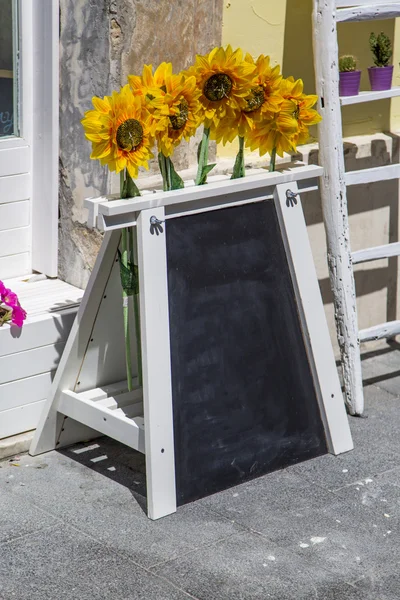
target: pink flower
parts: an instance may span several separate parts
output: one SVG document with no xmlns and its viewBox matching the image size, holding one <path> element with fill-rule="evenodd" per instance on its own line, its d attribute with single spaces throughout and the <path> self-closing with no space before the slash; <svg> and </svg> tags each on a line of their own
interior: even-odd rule
<svg viewBox="0 0 400 600">
<path fill-rule="evenodd" d="M 9 289 L 6 289 L 5 292 L 7 292 L 3 295 L 2 299 L 3 303 L 12 308 L 19 305 L 18 296 Z"/>
<path fill-rule="evenodd" d="M 11 322 L 16 325 L 16 326 L 21 327 L 23 326 L 23 322 L 26 318 L 27 315 L 25 310 L 18 304 L 18 305 L 12 307 L 12 315 Z"/>
<path fill-rule="evenodd" d="M 0 303 L 4 304 L 12 309 L 12 313 L 11 322 L 21 328 L 26 317 L 26 312 L 20 305 L 17 295 L 5 286 L 5 285 L 0 279 Z"/>
</svg>

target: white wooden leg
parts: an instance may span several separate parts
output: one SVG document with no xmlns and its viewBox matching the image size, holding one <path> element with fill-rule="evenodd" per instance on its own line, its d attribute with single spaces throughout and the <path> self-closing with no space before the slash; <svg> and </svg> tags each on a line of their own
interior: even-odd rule
<svg viewBox="0 0 400 600">
<path fill-rule="evenodd" d="M 325 428 L 329 451 L 334 454 L 338 454 L 351 450 L 353 446 L 350 430 L 347 418 L 328 328 L 311 249 L 300 201 L 297 182 L 277 185 L 275 192 L 275 201 L 295 290 L 300 317 L 305 325 L 304 330 L 309 332 L 305 341 L 319 402 L 321 414 Z"/>
<path fill-rule="evenodd" d="M 351 415 L 361 415 L 364 409 L 364 405 L 355 286 L 351 255 L 343 150 L 341 109 L 338 91 L 338 54 L 335 0 L 314 0 L 314 48 L 317 88 L 317 92 L 320 98 L 319 110 L 323 118 L 319 126 L 319 162 L 324 168 L 324 174 L 321 180 L 321 195 L 324 220 L 327 238 L 329 275 L 334 298 L 336 326 L 342 364 L 346 396 L 346 404 Z"/>
<path fill-rule="evenodd" d="M 120 238 L 120 232 L 116 231 L 106 234 L 77 315 L 64 350 L 51 390 L 50 394 L 42 414 L 30 448 L 30 454 L 35 455 L 98 436 L 97 432 L 70 419 L 66 419 L 57 411 L 62 390 L 75 390 L 80 369 L 84 359 L 98 311 L 112 270 Z M 62 431 L 62 441 L 59 440 Z"/>
<path fill-rule="evenodd" d="M 176 493 L 171 379 L 167 272 L 165 222 L 159 227 L 151 227 L 151 216 L 163 221 L 165 217 L 164 207 L 140 211 L 137 221 L 141 327 L 143 358 L 143 391 L 147 490 L 148 516 L 152 519 L 157 519 L 176 511 Z"/>
</svg>

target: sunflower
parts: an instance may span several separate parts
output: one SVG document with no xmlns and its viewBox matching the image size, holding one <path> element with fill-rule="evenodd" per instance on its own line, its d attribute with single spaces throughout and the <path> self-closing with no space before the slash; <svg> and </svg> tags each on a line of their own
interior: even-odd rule
<svg viewBox="0 0 400 600">
<path fill-rule="evenodd" d="M 246 138 L 246 146 L 253 151 L 258 149 L 261 157 L 268 152 L 271 156 L 274 149 L 276 149 L 277 154 L 282 157 L 285 152 L 290 153 L 294 148 L 294 137 L 298 132 L 299 127 L 297 121 L 292 115 L 293 107 L 285 107 L 283 102 L 282 109 L 279 113 L 270 113 L 258 122 Z"/>
<path fill-rule="evenodd" d="M 150 110 L 160 108 L 163 103 L 159 101 L 165 92 L 165 82 L 168 77 L 172 76 L 172 64 L 164 62 L 157 67 L 153 75 L 153 69 L 152 65 L 144 65 L 141 76 L 133 75 L 128 75 L 128 81 L 133 91 L 134 95 L 142 96 Z"/>
<path fill-rule="evenodd" d="M 292 113 L 298 124 L 298 130 L 294 138 L 294 142 L 295 146 L 306 143 L 309 137 L 309 127 L 320 122 L 322 118 L 317 111 L 313 108 L 317 102 L 319 96 L 315 95 L 307 95 L 303 93 L 304 85 L 301 79 L 295 81 L 292 76 L 287 79 L 282 81 L 281 91 L 282 95 L 285 99 L 285 106 L 288 111 L 292 110 Z M 292 103 L 288 106 L 286 102 Z"/>
<path fill-rule="evenodd" d="M 153 156 L 151 149 L 153 142 L 153 136 L 151 135 L 152 117 L 143 104 L 143 98 L 135 95 L 127 84 L 118 92 L 113 92 L 111 96 L 106 96 L 102 99 L 97 97 L 92 98 L 94 109 L 87 111 L 81 122 L 84 128 L 86 138 L 92 142 L 92 152 L 90 158 L 100 160 L 102 165 L 107 165 L 110 170 L 118 173 L 126 168 L 131 178 L 138 178 L 138 168 L 142 166 L 148 169 L 148 162 Z"/>
<path fill-rule="evenodd" d="M 249 135 L 247 146 L 254 150 L 258 148 L 261 156 L 267 153 L 272 154 L 273 149 L 276 148 L 277 154 L 282 157 L 285 152 L 290 153 L 296 151 L 297 145 L 307 143 L 309 136 L 309 126 L 320 122 L 322 118 L 313 107 L 317 101 L 317 96 L 303 94 L 304 85 L 302 80 L 295 81 L 292 76 L 281 81 L 281 93 L 283 100 L 278 113 L 269 113 L 257 124 Z"/>
<path fill-rule="evenodd" d="M 195 76 L 187 77 L 183 74 L 173 75 L 171 63 L 162 63 L 153 74 L 151 65 L 145 65 L 141 77 L 130 75 L 128 79 L 134 93 L 142 96 L 153 115 L 152 133 L 157 139 L 159 151 L 165 156 L 170 156 L 177 145 L 181 142 L 182 138 L 187 139 L 194 135 L 203 118 L 203 111 L 199 99 L 201 93 L 196 84 Z"/>
<path fill-rule="evenodd" d="M 179 75 L 172 75 L 166 78 L 164 83 L 165 91 L 163 98 L 163 107 L 156 110 L 154 115 L 157 122 L 156 129 L 156 137 L 159 151 L 165 156 L 170 156 L 183 138 L 186 140 L 195 135 L 197 129 L 203 119 L 203 113 L 202 106 L 199 101 L 200 93 L 197 87 L 195 77 L 186 77 L 181 74 Z"/>
<path fill-rule="evenodd" d="M 200 101 L 204 107 L 205 121 L 204 125 L 206 129 L 211 128 L 212 135 L 222 119 L 234 117 L 235 113 L 246 107 L 246 97 L 251 89 L 253 76 L 255 69 L 254 65 L 243 59 L 243 52 L 239 49 L 233 51 L 229 44 L 226 49 L 219 47 L 214 48 L 207 56 L 197 55 L 195 63 L 187 72 L 186 76 L 195 76 L 198 88 L 201 90 Z"/>
<path fill-rule="evenodd" d="M 262 55 L 260 55 L 255 63 L 250 54 L 246 54 L 245 59 L 248 63 L 254 65 L 255 71 L 253 77 L 252 84 L 245 99 L 246 105 L 243 107 L 232 116 L 226 118 L 216 129 L 214 136 L 217 142 L 221 142 L 225 145 L 228 142 L 232 142 L 237 135 L 240 137 L 247 137 L 257 124 L 266 114 L 267 118 L 271 113 L 275 113 L 279 112 L 283 99 L 281 92 L 281 84 L 282 78 L 279 65 L 272 68 L 270 65 L 270 57 Z"/>
</svg>

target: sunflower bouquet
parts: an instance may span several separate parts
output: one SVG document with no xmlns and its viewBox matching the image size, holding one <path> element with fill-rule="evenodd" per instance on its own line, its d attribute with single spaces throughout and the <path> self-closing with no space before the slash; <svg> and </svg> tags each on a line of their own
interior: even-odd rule
<svg viewBox="0 0 400 600">
<path fill-rule="evenodd" d="M 318 96 L 304 94 L 302 79 L 283 78 L 279 66 L 271 66 L 270 57 L 261 55 L 255 60 L 240 49 L 234 50 L 229 46 L 214 48 L 208 55 L 197 55 L 195 62 L 190 68 L 177 74 L 173 73 L 172 63 L 163 62 L 153 71 L 152 65 L 144 65 L 141 75 L 129 75 L 127 84 L 110 96 L 92 98 L 93 109 L 86 112 L 82 122 L 86 137 L 92 144 L 91 158 L 98 160 L 112 171 L 120 174 L 120 198 L 141 196 L 135 181 L 141 168 L 149 169 L 148 164 L 156 147 L 164 192 L 184 188 L 184 182 L 175 169 L 171 157 L 183 140 L 189 141 L 202 126 L 202 137 L 198 150 L 198 165 L 195 185 L 206 185 L 208 175 L 215 165 L 208 163 L 210 139 L 224 145 L 238 138 L 239 148 L 233 168 L 232 179 L 245 177 L 244 149 L 258 150 L 260 155 L 270 154 L 269 170 L 275 170 L 276 156 L 296 152 L 297 145 L 307 142 L 309 127 L 322 119 L 314 108 Z M 138 268 L 135 262 L 136 250 L 136 228 L 123 229 L 119 257 L 122 289 L 128 389 L 132 390 L 132 372 L 130 354 L 129 297 L 133 298 L 136 329 L 139 385 L 141 381 Z"/>
</svg>

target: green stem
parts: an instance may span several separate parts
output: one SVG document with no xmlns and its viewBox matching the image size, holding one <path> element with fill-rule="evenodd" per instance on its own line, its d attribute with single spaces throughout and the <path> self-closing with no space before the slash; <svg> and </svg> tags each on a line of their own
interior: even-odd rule
<svg viewBox="0 0 400 600">
<path fill-rule="evenodd" d="M 271 172 L 275 171 L 276 161 L 277 148 L 274 146 L 273 150 L 272 150 L 270 163 L 269 170 Z"/>
<path fill-rule="evenodd" d="M 125 349 L 126 371 L 127 375 L 128 391 L 132 391 L 132 376 L 131 353 L 130 333 L 129 322 L 129 297 L 126 291 L 123 288 L 122 292 L 123 302 L 123 320 L 125 344 Z M 128 267 L 128 229 L 124 228 L 122 231 L 121 244 L 121 256 L 122 264 L 126 267 Z"/>
<path fill-rule="evenodd" d="M 166 170 L 167 176 L 167 182 L 168 190 L 172 190 L 172 186 L 171 169 L 171 161 L 170 157 L 165 157 Z"/>
<path fill-rule="evenodd" d="M 203 171 L 204 167 L 208 164 L 209 138 L 210 134 L 210 128 L 204 128 L 202 140 L 200 145 L 200 149 L 198 161 L 198 167 L 196 179 L 196 185 L 201 185 L 202 180 L 203 176 Z"/>
<path fill-rule="evenodd" d="M 138 376 L 138 382 L 140 388 L 143 384 L 142 365 L 141 337 L 140 319 L 139 294 L 134 294 L 133 296 L 134 310 L 135 324 L 137 344 L 137 354 Z"/>
<path fill-rule="evenodd" d="M 241 177 L 245 177 L 245 171 L 244 152 L 244 137 L 240 136 L 239 137 L 239 151 L 241 162 L 241 166 L 240 171 Z"/>
<path fill-rule="evenodd" d="M 162 175 L 163 183 L 163 191 L 167 191 L 171 188 L 168 187 L 168 182 L 167 169 L 166 164 L 165 157 L 161 151 L 159 154 L 159 162 L 160 170 Z"/>
<path fill-rule="evenodd" d="M 137 357 L 138 377 L 138 381 L 140 388 L 142 385 L 142 363 L 141 340 L 140 314 L 139 297 L 139 293 L 135 294 L 134 292 L 133 297 L 133 303 L 135 324 L 136 340 Z M 136 227 L 130 227 L 129 230 L 130 257 L 131 263 L 136 265 L 137 233 Z"/>
</svg>

